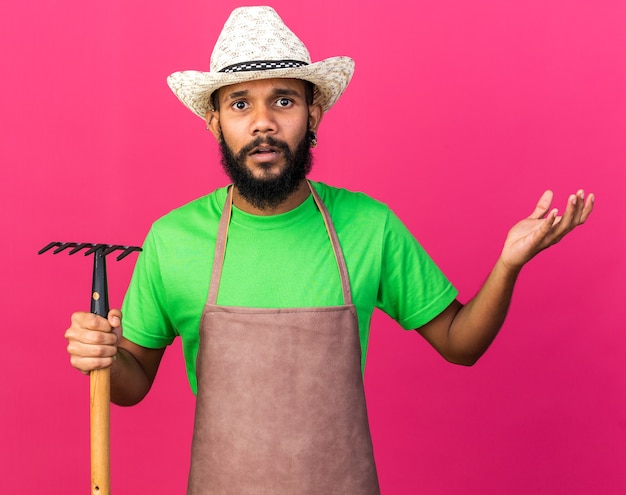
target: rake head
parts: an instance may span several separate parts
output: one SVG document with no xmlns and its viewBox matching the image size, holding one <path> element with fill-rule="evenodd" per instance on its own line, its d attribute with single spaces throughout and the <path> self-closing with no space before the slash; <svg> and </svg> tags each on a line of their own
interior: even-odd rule
<svg viewBox="0 0 626 495">
<path fill-rule="evenodd" d="M 38 254 L 42 254 L 54 248 L 53 254 L 58 254 L 69 249 L 68 255 L 73 255 L 84 249 L 88 249 L 83 253 L 86 256 L 93 254 L 94 258 L 92 286 L 91 312 L 106 318 L 109 311 L 108 294 L 108 287 L 105 258 L 109 254 L 115 251 L 124 251 L 116 257 L 118 261 L 124 258 L 134 251 L 141 251 L 142 249 L 136 246 L 129 246 L 105 244 L 81 243 L 69 242 L 65 243 L 59 242 L 51 242 L 40 250 L 39 249 Z"/>
<path fill-rule="evenodd" d="M 101 250 L 102 255 L 106 256 L 116 250 L 123 250 L 123 252 L 117 256 L 116 260 L 119 261 L 135 251 L 141 251 L 142 249 L 136 246 L 129 246 L 105 244 L 81 243 L 69 242 L 65 243 L 59 242 L 51 242 L 39 251 L 38 254 L 42 254 L 55 247 L 57 248 L 51 254 L 57 254 L 70 248 L 69 255 L 75 254 L 84 249 L 88 250 L 83 254 L 87 256 Z"/>
</svg>

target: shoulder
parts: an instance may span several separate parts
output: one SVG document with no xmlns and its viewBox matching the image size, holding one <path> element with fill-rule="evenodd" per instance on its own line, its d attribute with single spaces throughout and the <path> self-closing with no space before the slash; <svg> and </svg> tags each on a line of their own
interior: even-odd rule
<svg viewBox="0 0 626 495">
<path fill-rule="evenodd" d="M 172 210 L 158 219 L 152 224 L 144 243 L 144 252 L 152 259 L 164 259 L 175 258 L 182 253 L 186 255 L 198 253 L 205 253 L 206 247 L 214 245 L 220 217 L 226 195 L 226 188 L 221 188 Z"/>
<path fill-rule="evenodd" d="M 356 192 L 341 188 L 332 187 L 322 183 L 312 183 L 328 210 L 336 231 L 342 244 L 342 249 L 348 253 L 360 253 L 355 256 L 351 256 L 349 261 L 362 258 L 364 252 L 371 253 L 381 253 L 384 240 L 388 235 L 387 231 L 389 219 L 391 212 L 387 205 L 361 192 Z"/>
<path fill-rule="evenodd" d="M 333 219 L 345 217 L 358 218 L 368 218 L 372 221 L 381 220 L 385 220 L 390 211 L 388 206 L 364 193 L 360 192 L 351 191 L 347 189 L 334 187 L 321 182 L 310 182 L 314 187 L 329 210 Z"/>
<path fill-rule="evenodd" d="M 192 230 L 200 226 L 210 227 L 212 223 L 217 224 L 219 220 L 226 196 L 227 188 L 223 187 L 217 189 L 210 193 L 174 209 L 156 220 L 152 225 L 151 231 L 154 233 L 165 233 L 169 235 L 173 233 L 181 233 L 188 230 Z"/>
</svg>

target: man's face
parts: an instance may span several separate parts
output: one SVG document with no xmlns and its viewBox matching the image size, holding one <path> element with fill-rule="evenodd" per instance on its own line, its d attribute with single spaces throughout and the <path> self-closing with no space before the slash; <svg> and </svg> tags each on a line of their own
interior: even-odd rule
<svg viewBox="0 0 626 495">
<path fill-rule="evenodd" d="M 293 79 L 272 79 L 247 82 L 221 88 L 218 93 L 219 111 L 207 115 L 207 123 L 219 142 L 223 157 L 222 162 L 226 171 L 242 196 L 254 205 L 260 208 L 277 206 L 291 194 L 306 176 L 310 169 L 311 159 L 308 131 L 317 129 L 322 112 L 318 105 L 309 106 L 306 100 L 304 82 Z"/>
</svg>

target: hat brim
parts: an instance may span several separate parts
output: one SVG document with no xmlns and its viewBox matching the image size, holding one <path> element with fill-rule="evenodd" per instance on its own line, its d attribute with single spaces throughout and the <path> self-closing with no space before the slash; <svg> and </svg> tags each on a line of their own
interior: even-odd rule
<svg viewBox="0 0 626 495">
<path fill-rule="evenodd" d="M 349 57 L 340 56 L 330 58 L 301 67 L 229 73 L 215 72 L 204 72 L 191 70 L 172 73 L 166 80 L 170 88 L 180 101 L 195 114 L 204 120 L 210 107 L 210 98 L 213 92 L 222 87 L 248 81 L 263 79 L 284 78 L 302 79 L 313 83 L 317 88 L 315 103 L 320 104 L 325 112 L 333 106 L 346 88 L 350 81 L 354 71 L 354 61 Z"/>
</svg>

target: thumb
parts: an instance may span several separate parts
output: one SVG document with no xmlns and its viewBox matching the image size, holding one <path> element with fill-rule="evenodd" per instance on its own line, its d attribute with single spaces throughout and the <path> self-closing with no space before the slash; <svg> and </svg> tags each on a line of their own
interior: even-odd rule
<svg viewBox="0 0 626 495">
<path fill-rule="evenodd" d="M 553 192 L 550 190 L 546 190 L 542 195 L 539 200 L 533 212 L 528 218 L 535 219 L 539 219 L 545 216 L 549 209 L 552 202 L 553 196 Z"/>
<path fill-rule="evenodd" d="M 122 325 L 121 327 L 122 314 L 119 309 L 111 309 L 108 314 L 108 321 L 112 328 L 112 332 L 116 334 L 119 342 L 122 336 Z"/>
</svg>

